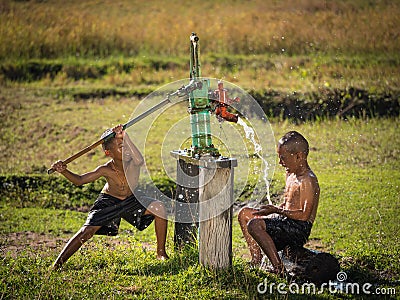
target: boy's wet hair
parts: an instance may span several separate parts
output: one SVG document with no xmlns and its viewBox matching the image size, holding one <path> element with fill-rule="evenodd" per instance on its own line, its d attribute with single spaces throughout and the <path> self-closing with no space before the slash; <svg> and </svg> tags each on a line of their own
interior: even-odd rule
<svg viewBox="0 0 400 300">
<path fill-rule="evenodd" d="M 288 151 L 293 154 L 301 152 L 307 155 L 308 155 L 309 151 L 309 146 L 308 141 L 304 138 L 305 137 L 296 131 L 291 131 L 287 133 L 279 140 L 279 145 L 284 146 L 285 146 Z"/>
<path fill-rule="evenodd" d="M 108 150 L 109 150 L 109 146 L 110 144 L 114 138 L 115 137 L 112 137 L 108 138 L 104 141 L 103 141 L 102 145 L 103 151 Z M 101 139 L 103 139 L 107 136 L 113 133 L 113 130 L 112 129 L 108 129 L 101 135 Z"/>
</svg>

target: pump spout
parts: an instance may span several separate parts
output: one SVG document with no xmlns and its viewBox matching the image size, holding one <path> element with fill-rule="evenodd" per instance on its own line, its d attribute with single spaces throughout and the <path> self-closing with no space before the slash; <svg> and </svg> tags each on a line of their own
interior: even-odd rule
<svg viewBox="0 0 400 300">
<path fill-rule="evenodd" d="M 238 116 L 237 114 L 233 114 L 227 111 L 227 106 L 225 105 L 218 105 L 215 111 L 215 113 L 217 117 L 221 122 L 222 120 L 222 119 L 227 121 L 237 123 L 238 121 Z"/>
<path fill-rule="evenodd" d="M 224 82 L 220 81 L 218 83 L 218 89 L 215 90 L 214 93 L 217 104 L 215 109 L 215 113 L 217 117 L 220 121 L 225 120 L 227 121 L 236 123 L 238 120 L 238 116 L 237 114 L 233 114 L 227 111 L 227 107 L 233 103 L 238 101 L 239 103 L 240 99 L 239 97 L 235 97 L 234 99 L 229 98 L 227 94 L 227 90 L 224 88 L 223 83 Z"/>
</svg>

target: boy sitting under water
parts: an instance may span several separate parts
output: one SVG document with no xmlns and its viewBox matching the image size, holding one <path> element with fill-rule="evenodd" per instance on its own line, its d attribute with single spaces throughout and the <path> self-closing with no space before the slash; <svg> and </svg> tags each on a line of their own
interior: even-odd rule
<svg viewBox="0 0 400 300">
<path fill-rule="evenodd" d="M 53 169 L 60 173 L 73 183 L 79 186 L 94 181 L 103 176 L 107 181 L 101 192 L 90 211 L 86 221 L 82 227 L 68 242 L 54 263 L 52 268 L 57 269 L 64 263 L 89 239 L 95 234 L 112 235 L 117 235 L 121 218 L 123 218 L 138 229 L 142 230 L 149 226 L 154 219 L 157 244 L 157 259 L 168 259 L 165 248 L 167 229 L 167 219 L 165 205 L 161 202 L 147 197 L 137 188 L 139 179 L 140 169 L 144 162 L 143 156 L 123 129 L 122 124 L 111 129 L 102 134 L 102 138 L 115 131 L 115 137 L 106 140 L 102 145 L 105 153 L 111 160 L 95 169 L 94 171 L 79 175 L 69 171 L 63 161 L 58 161 L 52 165 Z M 129 176 L 129 186 L 126 176 Z"/>
<path fill-rule="evenodd" d="M 277 252 L 283 250 L 286 246 L 301 247 L 305 244 L 310 234 L 312 225 L 315 219 L 318 205 L 320 190 L 317 178 L 308 165 L 307 158 L 309 151 L 309 146 L 307 140 L 299 133 L 295 131 L 291 131 L 286 134 L 279 140 L 277 150 L 279 157 L 279 164 L 286 168 L 286 185 L 285 189 L 284 202 L 278 206 L 272 205 L 263 205 L 258 209 L 245 207 L 238 213 L 238 219 L 243 233 L 251 254 L 252 259 L 251 265 L 260 265 L 262 260 L 262 254 L 261 250 L 267 255 L 273 267 L 272 272 L 281 275 L 285 275 L 285 268 Z"/>
</svg>

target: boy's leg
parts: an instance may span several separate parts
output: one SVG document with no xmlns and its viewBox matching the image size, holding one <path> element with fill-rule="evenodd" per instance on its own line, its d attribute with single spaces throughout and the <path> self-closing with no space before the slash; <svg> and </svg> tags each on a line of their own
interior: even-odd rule
<svg viewBox="0 0 400 300">
<path fill-rule="evenodd" d="M 248 224 L 250 220 L 254 219 L 255 217 L 252 213 L 256 211 L 256 209 L 251 208 L 247 207 L 243 207 L 240 211 L 238 215 L 238 220 L 245 239 L 248 245 L 250 251 L 251 257 L 251 264 L 256 265 L 260 265 L 262 260 L 262 255 L 260 247 L 248 231 L 248 229 L 247 224 Z"/>
<path fill-rule="evenodd" d="M 167 259 L 169 258 L 166 252 L 165 246 L 166 244 L 167 227 L 168 225 L 167 216 L 165 207 L 163 203 L 159 201 L 153 201 L 147 208 L 144 215 L 153 215 L 155 224 L 155 230 L 157 242 L 157 259 Z"/>
<path fill-rule="evenodd" d="M 278 252 L 274 242 L 270 235 L 267 233 L 266 228 L 265 220 L 260 218 L 256 219 L 251 219 L 247 226 L 249 234 L 251 235 L 258 244 L 269 259 L 273 265 L 274 269 L 277 274 L 283 274 L 285 270 L 282 262 L 278 254 Z"/>
<path fill-rule="evenodd" d="M 61 267 L 61 265 L 67 261 L 82 245 L 95 234 L 95 232 L 101 228 L 101 226 L 83 226 L 68 242 L 63 249 L 56 260 L 53 265 L 53 269 L 57 269 Z"/>
</svg>

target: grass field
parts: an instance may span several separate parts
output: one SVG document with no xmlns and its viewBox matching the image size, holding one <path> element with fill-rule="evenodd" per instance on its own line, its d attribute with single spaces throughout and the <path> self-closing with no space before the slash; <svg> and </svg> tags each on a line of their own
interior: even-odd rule
<svg viewBox="0 0 400 300">
<path fill-rule="evenodd" d="M 95 237 L 82 247 L 59 272 L 51 272 L 49 268 L 67 241 L 83 224 L 88 206 L 92 204 L 104 180 L 78 189 L 57 174 L 47 176 L 46 171 L 53 161 L 65 158 L 95 141 L 106 128 L 127 121 L 144 96 L 165 84 L 188 77 L 188 37 L 193 30 L 200 36 L 202 75 L 234 83 L 255 95 L 274 94 L 296 96 L 307 102 L 306 92 L 322 103 L 330 91 L 339 91 L 345 100 L 351 88 L 370 94 L 370 98 L 356 99 L 367 102 L 377 98 L 399 106 L 400 24 L 400 1 L 328 1 L 306 0 L 284 1 L 170 1 L 167 5 L 161 0 L 149 1 L 22 1 L 0 0 L 0 179 L 0 299 L 263 299 L 256 289 L 264 281 L 277 285 L 286 282 L 268 273 L 248 266 L 249 255 L 236 218 L 233 223 L 233 266 L 227 270 L 213 271 L 198 265 L 198 250 L 191 246 L 178 252 L 173 249 L 174 222 L 169 223 L 167 250 L 172 259 L 162 262 L 156 261 L 154 226 L 140 233 L 122 221 L 119 237 Z M 269 119 L 276 142 L 286 131 L 297 130 L 306 136 L 311 146 L 309 161 L 319 180 L 322 195 L 317 216 L 307 247 L 331 253 L 337 257 L 350 283 L 371 283 L 371 292 L 386 292 L 385 298 L 400 298 L 399 196 L 400 192 L 399 117 L 371 117 L 364 110 L 355 117 L 317 117 L 311 122 L 277 116 Z M 146 153 L 146 165 L 156 181 L 168 190 L 172 187 L 161 167 L 159 152 L 166 132 L 184 115 L 182 107 L 176 107 L 158 121 L 149 138 L 151 146 Z M 317 295 L 294 293 L 268 293 L 265 298 L 313 299 L 368 298 L 366 294 L 331 293 L 327 288 Z M 71 170 L 82 173 L 107 160 L 98 148 L 70 164 Z M 272 201 L 278 202 L 284 187 L 284 170 L 278 165 L 271 176 Z M 213 128 L 213 134 L 224 132 L 221 128 Z M 239 201 L 249 201 L 244 195 Z M 268 108 L 269 97 L 263 104 Z"/>
<path fill-rule="evenodd" d="M 42 193 L 32 190 L 30 202 L 18 201 L 18 192 L 15 199 L 2 197 L 1 208 L 1 243 L 4 253 L 0 270 L 2 274 L 1 288 L 3 297 L 20 298 L 154 298 L 245 298 L 257 296 L 257 285 L 265 279 L 278 283 L 278 279 L 262 271 L 249 269 L 246 265 L 249 256 L 236 219 L 233 226 L 234 234 L 233 244 L 234 262 L 232 270 L 217 272 L 209 271 L 198 265 L 196 249 L 173 253 L 173 222 L 169 227 L 168 250 L 172 257 L 169 262 L 157 262 L 152 250 L 155 246 L 153 228 L 138 233 L 124 223 L 119 238 L 96 237 L 69 261 L 60 273 L 50 273 L 48 268 L 68 238 L 79 228 L 86 217 L 86 213 L 52 208 L 53 198 L 64 199 L 63 190 Z M 397 288 L 400 277 L 398 225 L 397 218 L 399 210 L 398 198 L 400 178 L 398 155 L 398 119 L 375 119 L 329 119 L 296 125 L 288 121 L 270 120 L 276 140 L 287 130 L 298 130 L 308 138 L 311 146 L 310 163 L 319 178 L 321 189 L 321 200 L 317 219 L 313 229 L 309 247 L 330 252 L 340 259 L 342 268 L 353 282 L 370 282 L 382 288 Z M 71 101 L 55 101 L 48 97 L 30 95 L 24 91 L 24 102 L 5 101 L 8 117 L 2 127 L 2 138 L 9 138 L 5 142 L 1 152 L 1 173 L 41 173 L 54 160 L 69 154 L 83 146 L 112 122 L 123 122 L 135 100 L 123 99 L 110 99 L 77 102 Z M 99 148 L 91 154 L 81 158 L 70 166 L 72 170 L 82 172 L 105 160 Z M 272 192 L 279 194 L 284 186 L 283 170 L 277 168 L 272 180 Z M 156 171 L 160 168 L 156 160 L 151 160 L 147 163 L 149 168 Z M 159 124 L 160 133 L 166 131 L 169 125 Z M 20 126 L 14 127 L 20 117 L 27 119 Z M 326 290 L 320 297 L 331 298 L 331 294 Z M 65 191 L 76 189 L 70 184 L 65 184 Z M 12 99 L 18 99 L 18 90 L 13 90 Z M 95 117 L 90 119 L 81 117 L 89 113 Z M 14 149 L 25 149 L 16 155 Z M 3 99 L 10 97 L 3 93 Z"/>
<path fill-rule="evenodd" d="M 84 57 L 88 56 L 103 57 L 117 54 L 132 55 L 152 55 L 180 56 L 187 52 L 186 41 L 191 32 L 195 30 L 204 41 L 204 53 L 225 53 L 250 55 L 268 53 L 295 55 L 310 54 L 317 52 L 337 54 L 344 53 L 354 54 L 387 52 L 392 53 L 398 52 L 400 46 L 398 36 L 400 6 L 397 1 L 376 1 L 372 2 L 339 0 L 335 1 L 300 0 L 292 1 L 264 1 L 260 0 L 248 1 L 223 2 L 193 0 L 188 4 L 178 1 L 172 1 L 166 7 L 163 1 L 153 1 L 146 3 L 139 1 L 86 1 L 66 1 L 1 1 L 1 7 L 0 58 L 41 58 L 75 56 Z"/>
<path fill-rule="evenodd" d="M 188 37 L 193 30 L 200 36 L 203 69 L 204 75 L 240 84 L 243 88 L 257 90 L 269 89 L 287 92 L 317 92 L 322 87 L 344 88 L 352 86 L 371 91 L 398 90 L 398 73 L 400 46 L 398 35 L 400 7 L 398 1 L 319 1 L 315 0 L 277 1 L 237 1 L 233 3 L 191 0 L 190 5 L 174 0 L 166 8 L 162 1 L 153 1 L 145 4 L 140 1 L 72 1 L 12 1 L 2 0 L 0 6 L 0 82 L 7 83 L 9 79 L 21 81 L 36 81 L 41 78 L 39 85 L 42 89 L 61 90 L 61 94 L 68 89 L 101 87 L 135 89 L 154 87 L 176 80 L 188 77 Z"/>
</svg>

